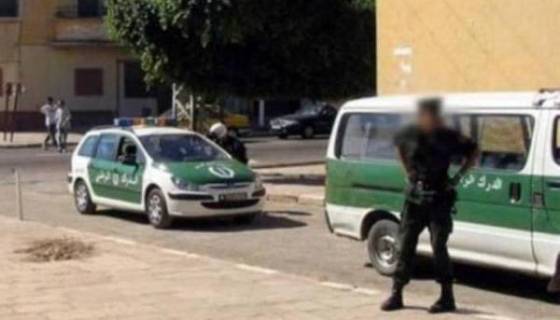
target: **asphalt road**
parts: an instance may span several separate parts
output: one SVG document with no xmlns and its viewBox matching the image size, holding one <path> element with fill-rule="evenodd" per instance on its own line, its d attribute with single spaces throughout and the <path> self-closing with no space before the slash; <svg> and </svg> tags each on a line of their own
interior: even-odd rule
<svg viewBox="0 0 560 320">
<path fill-rule="evenodd" d="M 325 157 L 328 143 L 328 139 L 326 137 L 309 140 L 303 140 L 298 138 L 294 138 L 289 140 L 280 140 L 276 138 L 248 138 L 244 139 L 248 150 L 249 156 L 256 165 L 293 164 L 310 162 L 323 161 Z M 54 151 L 45 151 L 36 148 L 34 149 L 0 149 L 0 177 L 6 172 L 15 167 L 20 168 L 25 174 L 25 179 L 37 180 L 61 177 L 58 173 L 60 171 L 67 171 L 70 166 L 69 162 L 70 158 L 69 154 L 61 155 Z"/>
<path fill-rule="evenodd" d="M 48 156 L 38 157 L 23 153 L 27 158 L 16 159 L 10 156 L 1 156 L 3 162 L 34 164 L 22 172 L 24 180 L 24 208 L 26 219 L 158 245 L 169 248 L 201 254 L 222 259 L 274 269 L 323 281 L 338 282 L 376 290 L 380 293 L 371 301 L 378 305 L 390 283 L 388 279 L 379 275 L 369 267 L 363 243 L 331 235 L 325 228 L 322 209 L 291 204 L 268 204 L 265 215 L 249 226 L 238 226 L 229 221 L 199 221 L 181 220 L 174 229 L 166 231 L 156 230 L 150 227 L 142 215 L 129 214 L 112 210 L 101 210 L 97 215 L 81 216 L 74 211 L 72 200 L 60 178 L 66 171 L 65 165 L 41 165 L 43 161 L 63 163 L 64 156 Z M 457 290 L 458 301 L 461 307 L 461 319 L 482 314 L 495 316 L 486 319 L 557 319 L 560 309 L 544 291 L 545 282 L 529 277 L 508 272 L 458 265 L 457 270 L 458 281 Z M 421 297 L 428 300 L 435 299 L 438 293 L 437 287 L 430 279 L 431 269 L 427 263 L 421 263 L 414 282 L 408 290 L 407 296 Z M 15 216 L 14 185 L 2 181 L 3 166 L 0 166 L 0 215 Z M 416 305 L 419 313 L 427 305 Z"/>
</svg>

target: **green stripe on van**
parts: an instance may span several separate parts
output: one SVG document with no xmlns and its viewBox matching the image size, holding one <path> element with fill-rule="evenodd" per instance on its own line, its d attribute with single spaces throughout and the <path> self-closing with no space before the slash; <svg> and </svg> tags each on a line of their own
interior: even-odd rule
<svg viewBox="0 0 560 320">
<path fill-rule="evenodd" d="M 455 219 L 459 221 L 491 226 L 531 231 L 533 223 L 533 211 L 531 203 L 531 177 L 514 171 L 498 170 L 474 169 L 463 180 L 459 189 L 459 200 L 457 204 L 457 214 Z M 400 212 L 404 201 L 403 191 L 405 186 L 405 179 L 400 164 L 394 160 L 381 160 L 353 161 L 330 159 L 327 165 L 327 180 L 326 195 L 328 203 L 343 206 L 365 208 L 373 208 Z M 510 188 L 514 185 L 519 186 L 521 191 L 518 201 L 511 201 Z M 542 227 L 535 231 L 550 232 L 556 231 L 548 229 Z"/>
</svg>

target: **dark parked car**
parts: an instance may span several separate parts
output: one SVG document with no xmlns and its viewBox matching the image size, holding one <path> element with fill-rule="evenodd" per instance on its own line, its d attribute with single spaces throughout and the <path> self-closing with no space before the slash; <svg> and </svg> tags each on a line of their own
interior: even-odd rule
<svg viewBox="0 0 560 320">
<path fill-rule="evenodd" d="M 319 106 L 315 105 L 311 105 L 303 107 L 294 114 L 284 116 L 274 119 L 270 123 L 271 129 L 279 138 L 284 139 L 291 135 L 299 135 L 306 139 L 312 138 L 318 134 L 330 134 L 337 115 L 337 109 L 329 105 L 323 105 Z"/>
</svg>

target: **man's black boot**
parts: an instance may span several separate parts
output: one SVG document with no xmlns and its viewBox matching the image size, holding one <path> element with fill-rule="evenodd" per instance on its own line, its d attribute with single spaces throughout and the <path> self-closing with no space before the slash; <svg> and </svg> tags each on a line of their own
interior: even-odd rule
<svg viewBox="0 0 560 320">
<path fill-rule="evenodd" d="M 403 308 L 404 307 L 403 300 L 403 288 L 404 287 L 395 285 L 392 290 L 391 296 L 385 301 L 383 303 L 381 306 L 381 310 L 387 312 L 399 310 Z"/>
<path fill-rule="evenodd" d="M 456 311 L 456 308 L 452 284 L 442 284 L 441 296 L 435 304 L 430 307 L 429 312 L 433 314 L 453 312 Z"/>
</svg>

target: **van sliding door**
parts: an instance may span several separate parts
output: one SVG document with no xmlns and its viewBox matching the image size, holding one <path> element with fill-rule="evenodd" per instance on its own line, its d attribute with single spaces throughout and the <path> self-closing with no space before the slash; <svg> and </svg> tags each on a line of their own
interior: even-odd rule
<svg viewBox="0 0 560 320">
<path fill-rule="evenodd" d="M 557 255 L 560 251 L 560 111 L 554 110 L 546 110 L 546 115 L 543 119 L 543 124 L 542 141 L 539 145 L 540 155 L 537 159 L 534 173 L 535 177 L 533 221 L 533 243 L 538 272 L 544 275 L 549 275 L 554 272 Z"/>
<path fill-rule="evenodd" d="M 455 121 L 462 133 L 474 139 L 478 142 L 481 153 L 477 166 L 464 177 L 458 189 L 459 197 L 454 234 L 451 238 L 451 248 L 457 257 L 531 272 L 535 266 L 531 244 L 532 168 L 530 157 L 534 139 L 534 130 L 537 114 L 530 111 L 524 113 L 514 112 L 508 113 L 499 113 L 483 112 L 475 114 L 457 115 Z"/>
</svg>

